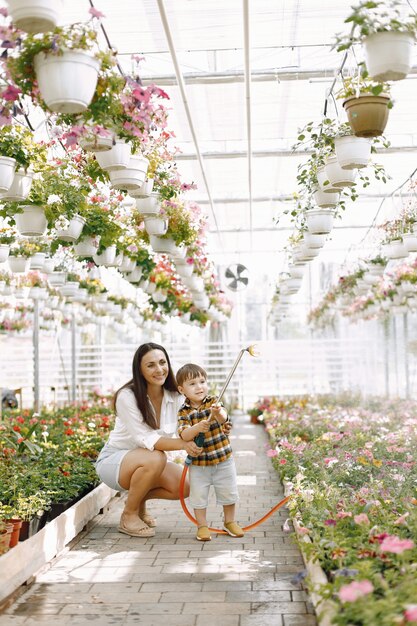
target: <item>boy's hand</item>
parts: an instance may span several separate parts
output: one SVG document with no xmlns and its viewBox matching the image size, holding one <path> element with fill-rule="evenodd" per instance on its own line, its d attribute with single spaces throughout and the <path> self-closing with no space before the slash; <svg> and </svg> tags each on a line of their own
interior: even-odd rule
<svg viewBox="0 0 417 626">
<path fill-rule="evenodd" d="M 204 433 L 209 431 L 210 429 L 210 419 L 203 419 L 205 420 L 201 420 L 196 426 L 196 432 L 201 433 L 199 432 L 203 432 Z"/>
<path fill-rule="evenodd" d="M 215 420 L 222 424 L 227 420 L 227 413 L 224 407 L 219 404 L 213 404 L 211 407 L 211 413 L 210 418 L 211 420 Z"/>
</svg>

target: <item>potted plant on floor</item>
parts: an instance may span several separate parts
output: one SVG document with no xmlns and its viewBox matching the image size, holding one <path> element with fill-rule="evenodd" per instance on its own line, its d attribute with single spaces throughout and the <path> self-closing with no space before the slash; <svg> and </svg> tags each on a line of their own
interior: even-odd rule
<svg viewBox="0 0 417 626">
<path fill-rule="evenodd" d="M 350 33 L 343 35 L 337 35 L 335 46 L 339 52 L 348 49 L 356 43 L 363 44 L 366 67 L 370 77 L 374 80 L 380 82 L 401 80 L 409 73 L 412 63 L 412 55 L 417 29 L 417 14 L 399 0 L 363 0 L 357 5 L 352 7 L 353 11 L 344 21 L 352 26 Z"/>
</svg>

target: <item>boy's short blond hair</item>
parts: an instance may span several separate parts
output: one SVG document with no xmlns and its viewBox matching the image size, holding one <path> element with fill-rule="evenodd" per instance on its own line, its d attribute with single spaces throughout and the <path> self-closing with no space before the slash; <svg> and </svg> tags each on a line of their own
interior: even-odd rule
<svg viewBox="0 0 417 626">
<path fill-rule="evenodd" d="M 192 363 L 188 363 L 181 367 L 178 371 L 176 375 L 177 386 L 182 386 L 185 381 L 190 380 L 202 376 L 207 380 L 207 372 L 200 366 Z"/>
</svg>

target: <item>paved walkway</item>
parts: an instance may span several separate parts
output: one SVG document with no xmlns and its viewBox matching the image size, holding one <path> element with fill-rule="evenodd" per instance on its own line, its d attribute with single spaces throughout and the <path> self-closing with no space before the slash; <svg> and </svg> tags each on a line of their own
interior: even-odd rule
<svg viewBox="0 0 417 626">
<path fill-rule="evenodd" d="M 122 507 L 122 498 L 115 498 L 105 515 L 98 515 L 89 525 L 89 529 L 78 536 L 64 553 L 54 561 L 0 618 L 0 625 L 24 624 L 29 625 L 47 624 L 81 626 L 94 623 L 100 626 L 117 624 L 130 625 L 160 626 L 165 617 L 167 626 L 211 626 L 217 618 L 221 626 L 316 626 L 314 612 L 301 588 L 291 583 L 291 578 L 304 567 L 299 550 L 282 528 L 286 515 L 285 509 L 277 512 L 263 524 L 240 539 L 222 535 L 213 535 L 211 542 L 201 543 L 194 540 L 195 528 L 184 515 L 178 502 L 153 501 L 149 508 L 158 518 L 157 536 L 147 539 L 134 538 L 118 533 L 116 529 Z M 238 520 L 245 525 L 258 519 L 283 497 L 282 489 L 264 447 L 267 439 L 262 427 L 250 424 L 248 415 L 235 416 L 232 440 L 237 465 L 240 496 Z M 213 503 L 209 508 L 211 524 L 221 528 L 221 509 Z"/>
</svg>

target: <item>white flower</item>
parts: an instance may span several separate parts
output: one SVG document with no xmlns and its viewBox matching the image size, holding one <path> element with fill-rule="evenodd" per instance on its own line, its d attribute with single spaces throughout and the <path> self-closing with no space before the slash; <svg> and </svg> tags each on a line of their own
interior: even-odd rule
<svg viewBox="0 0 417 626">
<path fill-rule="evenodd" d="M 54 225 L 56 230 L 65 230 L 69 227 L 70 223 L 70 221 L 63 215 L 61 215 L 56 221 Z"/>
<path fill-rule="evenodd" d="M 61 197 L 56 194 L 52 194 L 48 197 L 47 202 L 47 204 L 50 205 L 56 203 L 61 203 Z"/>
</svg>

